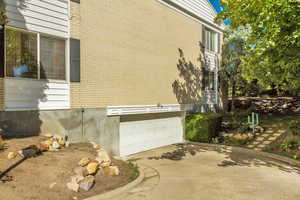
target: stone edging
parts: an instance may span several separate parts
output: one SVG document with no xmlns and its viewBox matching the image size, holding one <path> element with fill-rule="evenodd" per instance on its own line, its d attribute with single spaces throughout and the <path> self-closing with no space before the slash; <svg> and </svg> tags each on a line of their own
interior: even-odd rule
<svg viewBox="0 0 300 200">
<path fill-rule="evenodd" d="M 258 151 L 253 150 L 240 147 L 228 146 L 224 145 L 212 144 L 204 143 L 190 142 L 186 142 L 188 143 L 198 145 L 205 147 L 215 148 L 220 147 L 229 147 L 243 153 L 245 153 L 257 155 L 265 158 L 270 159 L 284 163 L 292 166 L 300 168 L 300 161 L 290 158 L 286 157 L 271 153 L 266 152 Z"/>
<path fill-rule="evenodd" d="M 138 185 L 143 181 L 144 177 L 144 172 L 140 167 L 139 171 L 139 175 L 134 181 L 129 183 L 126 185 L 113 190 L 102 194 L 87 198 L 84 200 L 102 200 L 109 199 L 116 196 L 124 193 L 130 190 Z"/>
</svg>

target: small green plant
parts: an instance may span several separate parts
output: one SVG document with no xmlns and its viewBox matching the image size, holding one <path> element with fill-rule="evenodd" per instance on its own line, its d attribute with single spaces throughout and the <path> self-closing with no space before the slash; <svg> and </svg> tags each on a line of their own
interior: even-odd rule
<svg viewBox="0 0 300 200">
<path fill-rule="evenodd" d="M 220 144 L 221 143 L 220 138 L 216 137 L 214 138 L 212 138 L 212 143 L 215 144 Z"/>
<path fill-rule="evenodd" d="M 300 154 L 295 154 L 293 157 L 294 159 L 299 160 L 300 158 Z"/>
<path fill-rule="evenodd" d="M 287 137 L 286 137 L 280 146 L 281 150 L 287 152 L 288 152 L 295 149 L 299 147 L 300 143 L 297 137 L 293 136 L 289 136 Z"/>
<path fill-rule="evenodd" d="M 300 135 L 300 120 L 294 120 L 289 123 L 289 127 L 293 135 Z"/>
<path fill-rule="evenodd" d="M 139 175 L 139 166 L 136 164 L 130 161 L 128 161 L 128 164 L 129 168 L 133 170 L 133 171 L 129 178 L 129 182 L 131 182 L 135 180 Z"/>
<path fill-rule="evenodd" d="M 242 133 L 243 134 L 247 132 L 249 132 L 249 125 L 247 124 L 242 123 L 236 130 L 238 133 Z"/>
</svg>

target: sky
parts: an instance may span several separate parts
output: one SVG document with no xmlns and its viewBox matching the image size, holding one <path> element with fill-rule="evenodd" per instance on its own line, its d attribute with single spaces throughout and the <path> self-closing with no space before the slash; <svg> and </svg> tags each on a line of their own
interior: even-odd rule
<svg viewBox="0 0 300 200">
<path fill-rule="evenodd" d="M 220 0 L 209 0 L 214 7 L 218 13 L 221 12 L 222 8 L 220 5 Z M 224 23 L 225 25 L 229 25 L 230 24 L 230 20 L 226 20 Z"/>
<path fill-rule="evenodd" d="M 220 12 L 221 11 L 220 0 L 209 0 L 215 8 L 217 11 L 218 12 Z"/>
</svg>

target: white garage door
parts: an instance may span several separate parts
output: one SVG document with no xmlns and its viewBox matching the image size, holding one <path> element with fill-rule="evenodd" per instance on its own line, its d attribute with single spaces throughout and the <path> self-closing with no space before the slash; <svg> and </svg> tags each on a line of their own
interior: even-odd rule
<svg viewBox="0 0 300 200">
<path fill-rule="evenodd" d="M 125 156 L 144 151 L 168 145 L 183 142 L 183 130 L 182 121 L 181 117 L 176 117 L 172 117 L 158 118 L 133 120 L 125 121 L 121 121 L 120 126 L 120 155 Z"/>
</svg>

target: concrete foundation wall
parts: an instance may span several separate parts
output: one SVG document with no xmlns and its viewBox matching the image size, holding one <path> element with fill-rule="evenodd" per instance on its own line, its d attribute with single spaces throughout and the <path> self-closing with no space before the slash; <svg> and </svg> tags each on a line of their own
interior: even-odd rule
<svg viewBox="0 0 300 200">
<path fill-rule="evenodd" d="M 0 112 L 0 127 L 2 131 L 0 134 L 6 137 L 26 137 L 44 135 L 48 134 L 55 135 L 66 136 L 70 142 L 74 143 L 83 142 L 95 142 L 99 144 L 112 154 L 118 155 L 119 120 L 120 122 L 119 116 L 111 117 L 106 117 L 106 109 L 72 109 L 70 110 L 40 111 L 5 111 Z"/>
</svg>

